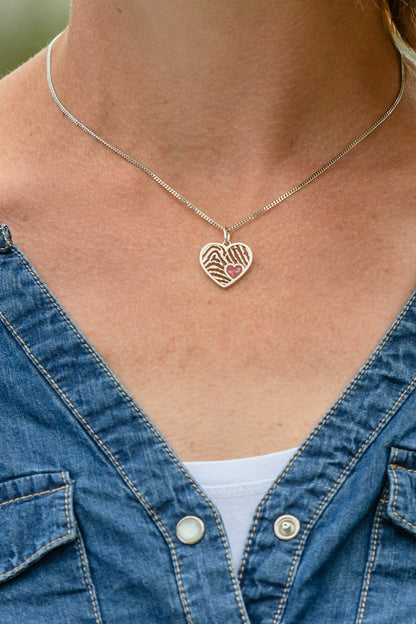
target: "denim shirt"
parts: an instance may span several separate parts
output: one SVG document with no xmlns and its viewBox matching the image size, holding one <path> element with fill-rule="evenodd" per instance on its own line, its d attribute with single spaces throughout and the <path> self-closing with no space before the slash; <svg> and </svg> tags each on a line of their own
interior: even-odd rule
<svg viewBox="0 0 416 624">
<path fill-rule="evenodd" d="M 145 414 L 71 320 L 21 252 L 13 244 L 8 228 L 0 225 L 0 624 L 387 624 L 416 622 L 416 293 L 410 298 L 389 331 L 351 383 L 315 428 L 257 508 L 239 575 L 233 573 L 227 537 L 217 510 Z M 179 540 L 176 525 L 186 516 L 198 517 L 205 533 L 193 544 Z M 279 518 L 289 515 L 286 539 L 279 531 Z"/>
</svg>

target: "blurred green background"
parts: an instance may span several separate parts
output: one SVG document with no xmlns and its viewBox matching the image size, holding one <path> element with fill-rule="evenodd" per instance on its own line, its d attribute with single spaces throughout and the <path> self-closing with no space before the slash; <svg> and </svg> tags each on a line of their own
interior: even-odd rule
<svg viewBox="0 0 416 624">
<path fill-rule="evenodd" d="M 68 21 L 71 0 L 0 0 L 0 78 L 9 72 L 43 48 L 53 37 L 65 27 Z"/>
</svg>

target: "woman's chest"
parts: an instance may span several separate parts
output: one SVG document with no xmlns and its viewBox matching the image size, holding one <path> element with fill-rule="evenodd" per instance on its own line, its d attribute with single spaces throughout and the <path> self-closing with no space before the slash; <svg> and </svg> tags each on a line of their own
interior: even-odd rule
<svg viewBox="0 0 416 624">
<path fill-rule="evenodd" d="M 249 228 L 245 239 L 254 249 L 253 265 L 242 279 L 228 289 L 221 289 L 208 278 L 199 265 L 199 245 L 193 220 L 168 236 L 156 221 L 126 220 L 121 230 L 111 219 L 99 220 L 98 209 L 85 214 L 76 208 L 74 216 L 49 210 L 28 220 L 10 215 L 9 222 L 16 242 L 87 339 L 91 342 L 123 385 L 184 460 L 219 459 L 268 453 L 299 445 L 360 368 L 393 321 L 414 286 L 414 264 L 410 254 L 398 255 L 397 232 L 374 235 L 363 227 L 361 239 L 351 229 L 347 231 L 297 223 L 298 235 L 293 239 L 281 228 L 260 245 Z M 400 249 L 408 249 L 409 232 L 404 229 Z M 167 217 L 163 229 L 174 228 L 177 223 Z"/>
<path fill-rule="evenodd" d="M 397 313 L 393 306 L 383 307 L 379 289 L 372 291 L 369 284 L 367 297 L 361 284 L 359 293 L 334 286 L 329 293 L 321 275 L 312 282 L 307 279 L 293 279 L 291 285 L 275 277 L 263 285 L 255 271 L 226 291 L 219 290 L 202 272 L 192 279 L 184 279 L 183 272 L 169 272 L 168 280 L 149 262 L 132 254 L 115 250 L 97 254 L 73 255 L 69 263 L 64 253 L 54 253 L 51 247 L 48 255 L 31 258 L 49 287 L 82 332 L 97 350 L 125 388 L 184 460 L 220 459 L 261 454 L 298 446 L 342 391 L 366 359 Z"/>
</svg>

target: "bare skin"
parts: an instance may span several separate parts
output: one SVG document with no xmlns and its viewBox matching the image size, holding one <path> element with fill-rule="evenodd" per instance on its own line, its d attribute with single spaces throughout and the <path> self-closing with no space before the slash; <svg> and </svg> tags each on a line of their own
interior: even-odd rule
<svg viewBox="0 0 416 624">
<path fill-rule="evenodd" d="M 9 224 L 16 242 L 92 344 L 183 460 L 222 459 L 268 453 L 299 445 L 370 355 L 416 285 L 416 227 L 414 157 L 416 130 L 415 78 L 409 70 L 406 93 L 398 110 L 380 129 L 315 183 L 232 236 L 252 246 L 255 260 L 249 273 L 230 290 L 222 291 L 202 273 L 197 259 L 202 245 L 222 239 L 221 234 L 169 196 L 146 176 L 98 144 L 63 117 L 51 99 L 46 85 L 44 51 L 0 83 L 0 221 Z M 396 54 L 371 0 L 360 3 L 303 0 L 290 3 L 238 1 L 194 2 L 159 0 L 73 0 L 72 24 L 53 49 L 53 79 L 60 98 L 75 115 L 107 139 L 137 157 L 215 219 L 227 226 L 251 213 L 309 175 L 363 131 L 390 106 L 399 88 L 399 66 Z"/>
</svg>

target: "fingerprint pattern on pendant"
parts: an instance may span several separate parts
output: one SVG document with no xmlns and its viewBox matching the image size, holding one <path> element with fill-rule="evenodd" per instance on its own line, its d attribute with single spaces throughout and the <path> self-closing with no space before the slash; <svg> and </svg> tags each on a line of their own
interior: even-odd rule
<svg viewBox="0 0 416 624">
<path fill-rule="evenodd" d="M 242 243 L 235 243 L 226 245 L 219 243 L 211 243 L 204 246 L 201 251 L 200 258 L 201 266 L 211 279 L 221 287 L 226 288 L 230 286 L 243 276 L 250 266 L 252 261 L 252 253 L 249 247 Z"/>
</svg>

